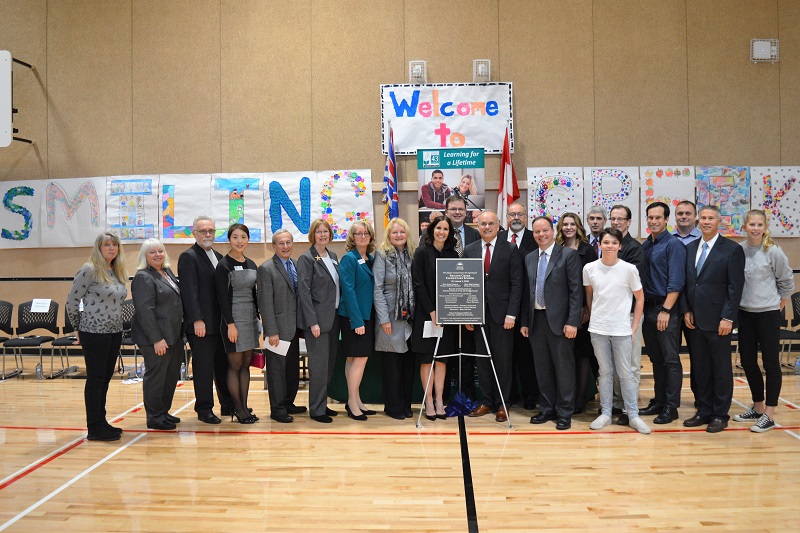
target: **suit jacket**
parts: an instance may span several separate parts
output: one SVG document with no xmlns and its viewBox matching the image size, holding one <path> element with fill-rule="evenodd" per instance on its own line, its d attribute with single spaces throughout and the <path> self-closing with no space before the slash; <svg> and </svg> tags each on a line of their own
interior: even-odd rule
<svg viewBox="0 0 800 533">
<path fill-rule="evenodd" d="M 621 251 L 618 255 L 619 259 L 623 260 L 636 266 L 639 273 L 640 279 L 644 280 L 645 268 L 645 258 L 641 243 L 632 237 L 630 233 L 627 233 L 623 239 Z"/>
<path fill-rule="evenodd" d="M 721 319 L 732 320 L 734 328 L 738 326 L 738 312 L 744 284 L 744 274 L 745 256 L 742 247 L 730 239 L 719 236 L 714 246 L 708 254 L 699 277 L 696 272 L 695 260 L 698 249 L 702 244 L 702 238 L 696 240 L 686 246 L 686 290 L 682 293 L 681 304 L 681 312 L 693 311 L 695 326 L 702 331 L 717 331 Z"/>
<path fill-rule="evenodd" d="M 524 258 L 531 252 L 538 249 L 538 246 L 533 237 L 532 231 L 525 228 L 521 239 L 518 245 L 518 250 L 524 263 Z M 498 238 L 507 241 L 508 239 L 508 230 L 501 230 L 498 234 Z"/>
<path fill-rule="evenodd" d="M 131 323 L 132 340 L 139 345 L 152 345 L 163 339 L 170 347 L 183 340 L 183 331 L 182 326 L 183 308 L 179 289 L 177 280 L 171 270 L 165 269 L 166 273 L 174 283 L 175 287 L 171 286 L 154 268 L 148 267 L 137 272 L 132 282 L 131 291 L 136 311 Z"/>
<path fill-rule="evenodd" d="M 201 320 L 205 323 L 206 335 L 215 335 L 219 334 L 220 312 L 215 290 L 214 267 L 202 247 L 195 243 L 192 247 L 182 253 L 179 258 L 177 267 L 180 279 L 181 297 L 183 302 L 185 333 L 194 334 L 194 321 Z M 223 257 L 220 253 L 213 251 L 218 261 Z"/>
<path fill-rule="evenodd" d="M 281 340 L 292 341 L 297 334 L 297 300 L 291 280 L 280 257 L 276 254 L 258 267 L 257 272 L 257 289 L 258 307 L 262 320 L 265 339 L 273 335 L 278 335 Z"/>
<path fill-rule="evenodd" d="M 563 329 L 565 325 L 577 327 L 581 326 L 581 310 L 584 290 L 582 284 L 582 277 L 581 266 L 578 253 L 574 250 L 554 244 L 552 255 L 548 260 L 544 290 L 547 320 L 553 335 L 563 335 Z M 525 259 L 526 279 L 526 285 L 523 296 L 522 324 L 530 328 L 533 327 L 535 294 L 539 257 L 538 253 L 530 253 Z"/>
<path fill-rule="evenodd" d="M 464 238 L 465 242 L 463 243 L 465 247 L 475 241 L 482 240 L 480 236 L 480 232 L 473 227 L 466 224 L 464 224 Z"/>
<path fill-rule="evenodd" d="M 521 255 L 516 247 L 498 236 L 490 262 L 489 274 L 485 276 L 484 290 L 487 310 L 492 321 L 499 324 L 503 324 L 506 316 L 512 316 L 518 319 L 522 295 L 523 277 L 523 265 Z M 465 257 L 481 259 L 485 243 L 482 239 L 469 245 L 465 249 Z"/>
<path fill-rule="evenodd" d="M 331 330 L 336 314 L 336 297 L 337 287 L 327 267 L 314 246 L 312 246 L 301 255 L 297 262 L 298 280 L 298 297 L 297 328 L 308 329 L 314 325 L 318 325 L 323 333 Z M 332 259 L 337 275 L 339 271 L 338 258 L 335 253 L 327 250 L 328 256 Z"/>
<path fill-rule="evenodd" d="M 364 322 L 370 319 L 373 307 L 374 279 L 372 269 L 372 258 L 368 256 L 368 260 L 363 260 L 357 250 L 351 250 L 344 255 L 340 264 L 340 283 L 342 296 L 338 312 L 340 316 L 348 317 L 352 329 L 364 326 Z"/>
</svg>

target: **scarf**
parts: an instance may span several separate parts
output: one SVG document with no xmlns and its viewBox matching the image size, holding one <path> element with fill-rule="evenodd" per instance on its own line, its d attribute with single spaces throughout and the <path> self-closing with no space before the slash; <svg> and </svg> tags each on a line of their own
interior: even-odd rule
<svg viewBox="0 0 800 533">
<path fill-rule="evenodd" d="M 404 320 L 409 321 L 413 315 L 414 307 L 414 297 L 413 286 L 411 278 L 411 257 L 406 247 L 400 254 L 396 248 L 392 252 L 388 253 L 386 257 L 387 263 L 393 266 L 396 273 L 396 301 L 393 320 Z"/>
</svg>

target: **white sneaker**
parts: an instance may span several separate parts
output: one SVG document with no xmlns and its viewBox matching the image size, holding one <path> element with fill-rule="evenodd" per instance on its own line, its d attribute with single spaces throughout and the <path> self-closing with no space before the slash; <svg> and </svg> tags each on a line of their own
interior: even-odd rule
<svg viewBox="0 0 800 533">
<path fill-rule="evenodd" d="M 651 434 L 651 428 L 643 421 L 641 417 L 636 417 L 629 420 L 629 426 L 637 430 L 641 434 Z"/>
<path fill-rule="evenodd" d="M 611 417 L 603 414 L 599 415 L 590 425 L 590 429 L 595 430 L 599 430 L 604 428 L 610 425 L 612 421 Z"/>
</svg>

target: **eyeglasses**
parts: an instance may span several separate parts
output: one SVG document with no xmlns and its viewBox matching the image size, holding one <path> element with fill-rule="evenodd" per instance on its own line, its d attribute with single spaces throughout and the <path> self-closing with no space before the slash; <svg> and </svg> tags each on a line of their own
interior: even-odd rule
<svg viewBox="0 0 800 533">
<path fill-rule="evenodd" d="M 495 222 L 483 222 L 478 224 L 480 227 L 485 228 L 493 227 L 494 226 L 498 224 Z"/>
<path fill-rule="evenodd" d="M 448 208 L 447 210 L 451 212 L 466 212 L 466 209 L 464 208 Z"/>
<path fill-rule="evenodd" d="M 194 231 L 199 234 L 203 234 L 210 235 L 214 234 L 216 230 L 214 229 L 195 229 Z"/>
<path fill-rule="evenodd" d="M 608 220 L 612 223 L 621 222 L 629 220 L 628 218 L 611 218 Z"/>
<path fill-rule="evenodd" d="M 356 237 L 368 237 L 371 235 L 367 232 L 359 232 L 358 233 L 354 233 L 352 234 Z"/>
<path fill-rule="evenodd" d="M 523 218 L 525 217 L 525 213 L 508 213 L 507 216 L 509 218 Z"/>
</svg>

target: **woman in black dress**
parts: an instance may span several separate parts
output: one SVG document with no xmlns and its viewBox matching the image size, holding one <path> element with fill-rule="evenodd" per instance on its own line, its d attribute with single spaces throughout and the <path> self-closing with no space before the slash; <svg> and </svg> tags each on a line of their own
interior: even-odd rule
<svg viewBox="0 0 800 533">
<path fill-rule="evenodd" d="M 423 337 L 424 323 L 430 321 L 437 324 L 436 309 L 436 258 L 456 258 L 454 230 L 451 221 L 445 217 L 438 217 L 430 223 L 425 235 L 424 244 L 415 252 L 412 264 L 412 277 L 415 299 L 415 316 L 412 337 L 412 348 L 421 362 L 420 373 L 423 386 L 426 384 L 433 364 L 433 386 L 424 399 L 425 407 L 425 416 L 428 420 L 445 419 L 443 396 L 446 373 L 446 364 L 440 361 L 433 362 L 436 337 Z M 437 355 L 451 354 L 455 352 L 457 330 L 458 326 L 445 326 L 437 351 Z"/>
</svg>

